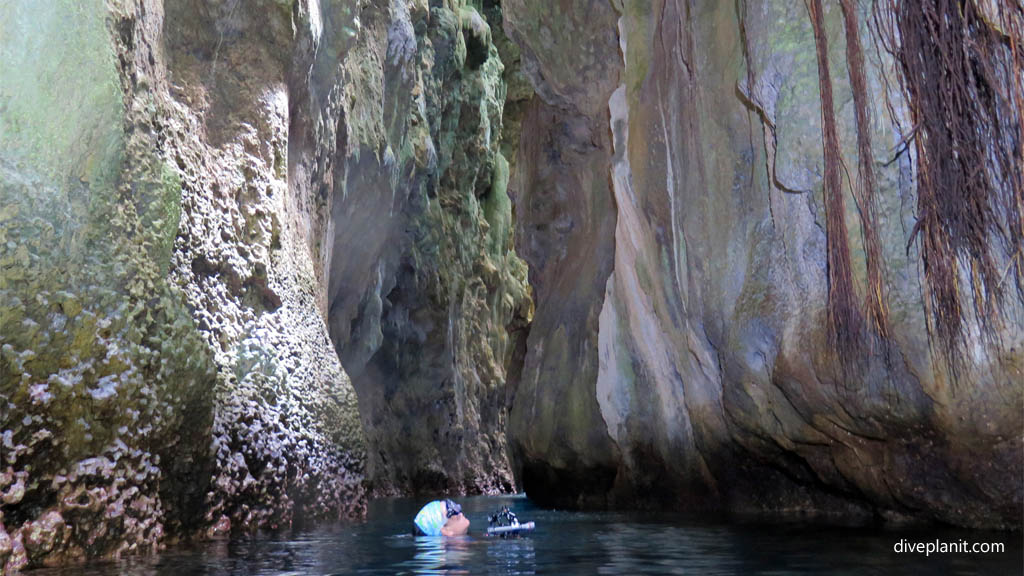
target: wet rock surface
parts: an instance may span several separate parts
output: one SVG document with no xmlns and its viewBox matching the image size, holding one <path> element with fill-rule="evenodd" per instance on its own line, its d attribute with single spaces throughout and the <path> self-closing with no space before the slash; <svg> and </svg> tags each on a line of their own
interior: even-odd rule
<svg viewBox="0 0 1024 576">
<path fill-rule="evenodd" d="M 211 443 L 216 465 L 204 520 L 216 532 L 228 525 L 235 530 L 287 527 L 310 522 L 358 517 L 363 511 L 362 461 L 364 448 L 355 394 L 329 340 L 322 307 L 326 287 L 317 277 L 318 244 L 327 224 L 326 201 L 306 182 L 310 175 L 290 169 L 298 156 L 321 154 L 319 140 L 293 142 L 291 128 L 312 104 L 308 76 L 322 31 L 317 7 L 299 3 L 268 2 L 252 5 L 178 2 L 167 4 L 160 32 L 166 48 L 168 85 L 173 113 L 160 132 L 167 153 L 183 174 L 182 215 L 170 278 L 183 289 L 199 333 L 203 336 L 219 369 Z"/>
</svg>

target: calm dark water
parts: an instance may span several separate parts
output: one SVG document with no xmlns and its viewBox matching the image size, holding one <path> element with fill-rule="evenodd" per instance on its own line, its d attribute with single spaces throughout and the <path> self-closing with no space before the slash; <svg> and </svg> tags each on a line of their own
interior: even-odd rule
<svg viewBox="0 0 1024 576">
<path fill-rule="evenodd" d="M 470 537 L 455 540 L 410 536 L 411 519 L 423 501 L 389 500 L 371 503 L 366 523 L 304 533 L 216 542 L 185 549 L 170 550 L 156 557 L 58 570 L 32 571 L 31 576 L 183 575 L 488 574 L 617 574 L 752 575 L 889 575 L 893 574 L 1024 575 L 1024 547 L 1019 533 L 948 530 L 901 531 L 860 528 L 832 528 L 792 523 L 780 525 L 700 522 L 632 513 L 573 512 L 538 509 L 525 497 L 470 497 L 459 500 L 472 523 Z M 933 542 L 938 538 L 945 541 L 1003 542 L 1007 550 L 1000 554 L 896 554 L 892 546 L 901 540 Z M 485 537 L 486 515 L 508 503 L 523 521 L 534 520 L 539 527 L 528 537 L 505 540 Z"/>
</svg>

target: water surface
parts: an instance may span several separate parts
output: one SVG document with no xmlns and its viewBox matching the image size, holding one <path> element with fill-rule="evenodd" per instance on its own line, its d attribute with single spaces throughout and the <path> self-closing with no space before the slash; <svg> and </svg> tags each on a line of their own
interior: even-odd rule
<svg viewBox="0 0 1024 576">
<path fill-rule="evenodd" d="M 539 509 L 523 496 L 466 498 L 459 500 L 472 523 L 470 538 L 447 539 L 411 536 L 411 519 L 423 502 L 404 499 L 371 502 L 366 523 L 299 533 L 220 541 L 166 551 L 158 556 L 56 570 L 32 571 L 31 576 L 102 576 L 122 574 L 133 576 L 237 575 L 434 574 L 649 574 L 790 576 L 812 574 L 849 575 L 931 574 L 980 575 L 1018 575 L 1024 573 L 1024 552 L 1020 533 L 988 532 L 941 529 L 901 531 L 872 528 L 827 528 L 806 523 L 746 524 L 688 520 L 640 513 L 578 512 Z M 899 540 L 934 542 L 937 538 L 946 541 L 1003 542 L 1007 551 L 1000 554 L 896 554 L 892 548 Z M 503 504 L 509 504 L 523 521 L 534 520 L 538 527 L 530 536 L 512 540 L 483 537 L 487 515 Z"/>
</svg>

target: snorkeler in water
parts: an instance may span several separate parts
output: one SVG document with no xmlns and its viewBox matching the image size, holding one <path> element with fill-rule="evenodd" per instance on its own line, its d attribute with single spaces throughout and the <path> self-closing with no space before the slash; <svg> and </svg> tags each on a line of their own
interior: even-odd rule
<svg viewBox="0 0 1024 576">
<path fill-rule="evenodd" d="M 468 532 L 470 521 L 463 515 L 461 506 L 449 499 L 432 501 L 423 507 L 416 516 L 414 520 L 414 534 L 429 536 L 457 536 L 464 535 Z"/>
</svg>

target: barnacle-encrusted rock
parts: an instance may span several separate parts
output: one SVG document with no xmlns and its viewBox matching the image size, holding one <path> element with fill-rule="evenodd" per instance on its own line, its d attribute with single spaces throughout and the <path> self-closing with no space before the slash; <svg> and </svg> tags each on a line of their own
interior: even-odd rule
<svg viewBox="0 0 1024 576">
<path fill-rule="evenodd" d="M 291 169 L 290 129 L 303 121 L 292 116 L 311 101 L 308 71 L 323 25 L 306 3 L 263 2 L 238 12 L 217 3 L 143 0 L 30 2 L 18 0 L 0 5 L 0 293 L 0 489 L 5 572 L 23 565 L 151 550 L 168 540 L 203 532 L 224 516 L 238 530 L 288 526 L 297 522 L 358 517 L 364 508 L 363 443 L 354 392 L 331 345 L 324 317 L 325 285 L 317 251 L 327 222 L 328 201 L 307 184 L 311 174 Z"/>
</svg>

